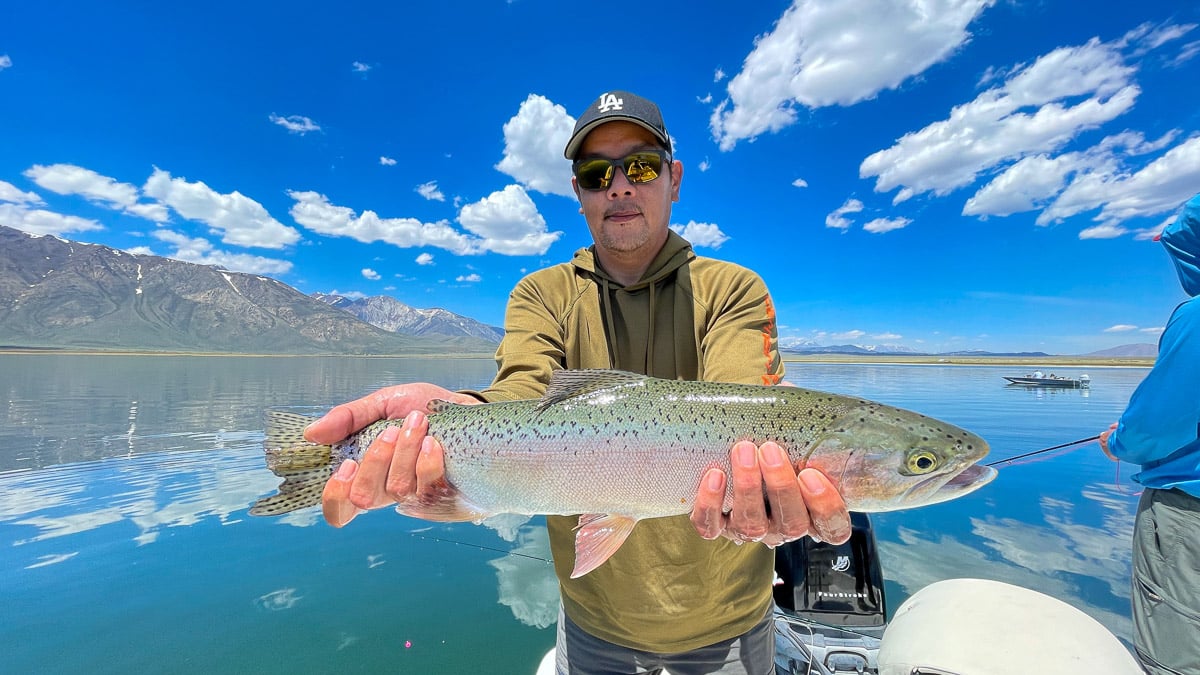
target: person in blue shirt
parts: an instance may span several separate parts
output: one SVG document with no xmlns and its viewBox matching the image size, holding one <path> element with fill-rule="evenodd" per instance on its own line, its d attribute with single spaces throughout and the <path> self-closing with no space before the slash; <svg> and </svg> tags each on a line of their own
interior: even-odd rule
<svg viewBox="0 0 1200 675">
<path fill-rule="evenodd" d="M 1101 448 L 1112 458 L 1138 464 L 1142 468 L 1133 478 L 1145 488 L 1138 507 L 1134 529 L 1132 599 L 1135 650 L 1147 671 L 1154 674 L 1200 673 L 1200 296 L 1200 193 L 1191 199 L 1174 222 L 1166 227 L 1159 238 L 1175 264 L 1182 286 L 1190 298 L 1176 308 L 1162 332 L 1156 364 L 1136 389 L 1119 421 L 1100 435 Z"/>
</svg>

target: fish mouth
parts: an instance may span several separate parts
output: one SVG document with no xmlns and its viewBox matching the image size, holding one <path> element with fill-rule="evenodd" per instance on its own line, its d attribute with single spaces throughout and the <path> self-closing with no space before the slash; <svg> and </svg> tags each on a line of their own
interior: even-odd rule
<svg viewBox="0 0 1200 675">
<path fill-rule="evenodd" d="M 971 464 L 948 478 L 944 475 L 931 477 L 914 486 L 906 492 L 904 501 L 919 503 L 923 505 L 935 504 L 953 499 L 974 491 L 991 482 L 999 474 L 993 467 Z"/>
</svg>

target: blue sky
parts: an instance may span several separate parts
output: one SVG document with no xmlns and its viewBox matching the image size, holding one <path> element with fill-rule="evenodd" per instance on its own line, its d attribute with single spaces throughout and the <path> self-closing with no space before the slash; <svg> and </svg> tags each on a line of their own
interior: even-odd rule
<svg viewBox="0 0 1200 675">
<path fill-rule="evenodd" d="M 761 2 L 572 3 L 543 0 L 413 3 L 311 3 L 15 3 L 0 22 L 0 225 L 271 276 L 307 292 L 389 295 L 416 307 L 441 307 L 500 326 L 508 291 L 524 273 L 559 262 L 590 242 L 560 153 L 577 115 L 603 91 L 628 89 L 659 102 L 685 171 L 673 222 L 700 252 L 755 268 L 772 288 L 785 341 L 903 345 L 924 351 L 975 349 L 1073 354 L 1156 339 L 1171 309 L 1184 298 L 1164 251 L 1150 240 L 1200 187 L 1200 4 L 1162 1 L 812 0 Z"/>
</svg>

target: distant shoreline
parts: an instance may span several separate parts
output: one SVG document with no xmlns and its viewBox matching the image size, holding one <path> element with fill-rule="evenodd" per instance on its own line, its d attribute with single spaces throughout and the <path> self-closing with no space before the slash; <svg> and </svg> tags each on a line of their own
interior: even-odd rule
<svg viewBox="0 0 1200 675">
<path fill-rule="evenodd" d="M 1143 357 L 1033 356 L 957 356 L 881 354 L 804 354 L 782 353 L 784 363 L 804 363 L 860 365 L 870 364 L 923 365 L 984 365 L 1020 367 L 1029 371 L 1054 367 L 1090 368 L 1113 367 L 1152 367 L 1155 361 L 1154 357 Z M 463 359 L 494 358 L 493 353 L 332 354 L 269 354 L 185 351 L 113 350 L 94 350 L 46 347 L 42 348 L 0 346 L 0 355 L 41 355 L 156 356 L 318 358 L 340 357 L 359 358 L 422 358 Z"/>
<path fill-rule="evenodd" d="M 1149 357 L 1103 357 L 1051 355 L 1042 357 L 1024 356 L 949 356 L 927 355 L 897 355 L 821 354 L 783 354 L 783 360 L 787 363 L 859 364 L 946 365 L 976 365 L 1019 366 L 1029 371 L 1054 367 L 1090 368 L 1107 367 L 1152 367 L 1156 359 Z"/>
</svg>

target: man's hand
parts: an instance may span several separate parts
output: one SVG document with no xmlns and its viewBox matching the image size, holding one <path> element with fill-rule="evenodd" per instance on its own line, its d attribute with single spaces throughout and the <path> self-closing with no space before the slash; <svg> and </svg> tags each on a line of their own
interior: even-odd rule
<svg viewBox="0 0 1200 675">
<path fill-rule="evenodd" d="M 1113 455 L 1108 446 L 1108 440 L 1112 433 L 1114 433 L 1118 426 L 1118 423 L 1112 423 L 1108 429 L 1099 435 L 1099 443 L 1102 450 L 1109 459 L 1113 461 L 1119 461 L 1117 457 Z"/>
<path fill-rule="evenodd" d="M 849 539 L 851 532 L 850 517 L 844 501 L 827 477 L 815 469 L 803 469 L 798 476 L 783 449 L 776 443 L 768 442 L 758 447 L 749 442 L 739 442 L 731 449 L 733 490 L 733 509 L 726 515 L 723 510 L 727 477 L 721 469 L 710 469 L 701 480 L 691 519 L 699 534 L 708 540 L 722 536 L 737 541 L 758 541 L 773 547 L 808 535 L 818 540 L 839 544 Z M 770 513 L 762 500 L 765 492 Z"/>
<path fill-rule="evenodd" d="M 390 505 L 423 492 L 444 477 L 443 450 L 435 440 L 426 436 L 428 425 L 425 410 L 430 400 L 441 399 L 464 404 L 476 404 L 481 402 L 468 395 L 455 393 L 432 384 L 418 383 L 384 388 L 360 399 L 336 407 L 305 430 L 305 438 L 316 443 L 335 443 L 379 420 L 404 418 L 403 424 L 384 430 L 364 452 L 359 464 L 347 459 L 327 482 L 322 495 L 323 512 L 327 522 L 336 527 L 342 527 L 363 511 Z"/>
</svg>

